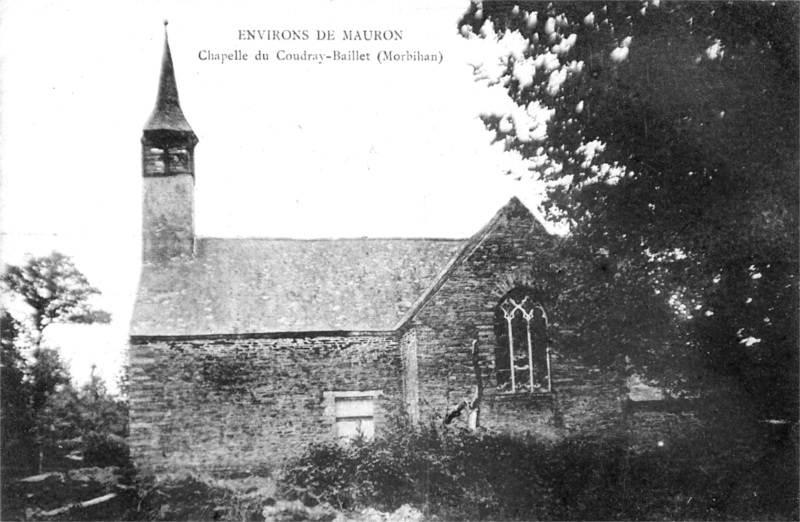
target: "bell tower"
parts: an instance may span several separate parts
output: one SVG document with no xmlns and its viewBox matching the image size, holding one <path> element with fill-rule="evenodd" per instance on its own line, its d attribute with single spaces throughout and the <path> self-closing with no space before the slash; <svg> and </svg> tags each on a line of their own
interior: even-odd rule
<svg viewBox="0 0 800 522">
<path fill-rule="evenodd" d="M 166 29 L 167 21 L 165 21 L 164 47 L 158 92 L 155 108 L 144 126 L 142 140 L 143 204 L 143 262 L 165 261 L 171 258 L 194 255 L 194 148 L 198 140 L 186 119 L 180 106 L 178 92 Z"/>
</svg>

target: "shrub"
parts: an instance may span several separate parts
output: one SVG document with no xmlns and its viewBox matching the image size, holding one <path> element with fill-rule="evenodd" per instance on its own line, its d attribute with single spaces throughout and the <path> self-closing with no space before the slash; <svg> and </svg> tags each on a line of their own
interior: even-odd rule
<svg viewBox="0 0 800 522">
<path fill-rule="evenodd" d="M 284 473 L 280 486 L 283 496 L 291 500 L 299 499 L 308 504 L 326 502 L 343 509 L 351 508 L 354 502 L 353 480 L 355 473 L 355 457 L 352 448 L 334 443 L 317 443 L 310 446 L 305 454 L 291 463 Z"/>
<path fill-rule="evenodd" d="M 531 507 L 540 504 L 542 495 L 537 495 L 537 480 L 531 470 L 532 455 L 543 452 L 537 446 L 532 453 L 533 443 L 518 442 L 511 438 L 493 435 L 477 436 L 463 432 L 450 432 L 431 427 L 418 431 L 398 431 L 372 441 L 359 440 L 348 444 L 330 443 L 313 444 L 303 456 L 290 463 L 279 480 L 279 492 L 283 497 L 312 503 L 327 502 L 344 510 L 368 506 L 391 512 L 406 503 L 426 507 L 430 514 L 437 514 L 449 519 L 468 518 L 497 518 L 500 514 L 519 515 L 530 519 Z"/>
<path fill-rule="evenodd" d="M 349 444 L 325 443 L 311 445 L 303 456 L 288 465 L 279 481 L 279 495 L 309 503 L 328 502 L 342 509 L 374 507 L 387 512 L 407 503 L 420 507 L 428 515 L 444 519 L 571 520 L 694 519 L 712 520 L 796 517 L 796 493 L 790 493 L 797 482 L 796 446 L 789 444 L 785 454 L 776 454 L 773 447 L 720 445 L 727 435 L 714 430 L 668 441 L 665 445 L 633 452 L 625 438 L 575 436 L 553 443 L 489 433 L 475 434 L 429 427 L 418 431 L 397 430 L 370 441 L 356 441 Z M 785 461 L 784 470 L 776 463 Z"/>
<path fill-rule="evenodd" d="M 115 520 L 180 521 L 214 521 L 219 520 L 252 521 L 264 520 L 262 512 L 266 506 L 275 505 L 275 500 L 263 492 L 245 491 L 241 488 L 209 476 L 175 475 L 156 477 L 152 475 L 139 475 L 137 482 L 139 495 L 138 500 L 130 509 Z"/>
<path fill-rule="evenodd" d="M 98 467 L 113 466 L 126 467 L 131 465 L 129 448 L 126 442 L 123 438 L 113 434 L 98 432 L 91 432 L 85 437 L 84 446 L 84 464 L 87 466 L 94 466 Z"/>
</svg>

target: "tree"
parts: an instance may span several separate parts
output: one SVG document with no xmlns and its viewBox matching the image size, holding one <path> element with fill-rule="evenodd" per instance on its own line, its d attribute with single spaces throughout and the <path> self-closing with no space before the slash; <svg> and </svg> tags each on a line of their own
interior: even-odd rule
<svg viewBox="0 0 800 522">
<path fill-rule="evenodd" d="M 570 228 L 563 250 L 570 255 L 569 283 L 560 301 L 559 314 L 566 331 L 556 344 L 606 364 L 625 365 L 675 391 L 686 391 L 715 377 L 728 378 L 757 405 L 763 416 L 797 420 L 798 342 L 798 148 L 798 5 L 793 3 L 697 2 L 524 3 L 488 2 L 474 4 L 459 22 L 460 32 L 480 54 L 473 65 L 477 77 L 500 101 L 481 115 L 486 125 L 524 167 L 509 174 L 540 177 L 549 186 L 542 209 L 551 220 Z"/>
<path fill-rule="evenodd" d="M 25 361 L 16 344 L 21 327 L 7 311 L 2 311 L 0 318 L 0 347 L 2 351 L 0 355 L 0 434 L 2 445 L 0 456 L 2 460 L 3 480 L 7 472 L 21 469 L 34 460 L 33 445 L 25 443 L 34 439 L 34 421 L 30 405 L 31 390 L 26 380 L 26 368 Z"/>
<path fill-rule="evenodd" d="M 33 343 L 31 354 L 31 363 L 27 371 L 27 378 L 31 393 L 32 409 L 39 411 L 56 388 L 69 382 L 69 378 L 57 352 L 43 344 L 44 329 L 54 323 L 106 323 L 110 321 L 110 314 L 92 307 L 88 300 L 99 293 L 76 267 L 70 258 L 58 252 L 53 252 L 45 257 L 30 257 L 23 266 L 7 266 L 0 282 L 13 299 L 19 300 L 29 308 L 30 314 L 27 325 L 31 331 Z M 16 336 L 12 344 L 21 345 L 20 336 Z"/>
<path fill-rule="evenodd" d="M 2 283 L 9 292 L 20 299 L 32 309 L 31 320 L 37 346 L 41 344 L 43 331 L 49 325 L 55 323 L 109 323 L 111 318 L 107 312 L 92 308 L 88 300 L 99 293 L 76 267 L 70 258 L 58 252 L 53 252 L 49 255 L 42 257 L 32 257 L 22 266 L 7 266 L 5 273 L 2 277 Z"/>
<path fill-rule="evenodd" d="M 62 441 L 69 441 L 73 444 L 80 439 L 84 452 L 84 465 L 91 466 L 124 465 L 128 462 L 128 451 L 124 441 L 128 428 L 128 411 L 126 403 L 108 393 L 104 380 L 94 373 L 94 367 L 89 382 L 78 388 L 66 385 L 60 392 L 49 396 L 46 405 L 38 414 L 37 421 L 41 433 L 45 434 L 43 442 L 50 447 L 50 454 L 56 456 L 58 444 Z"/>
<path fill-rule="evenodd" d="M 110 314 L 93 308 L 88 302 L 90 297 L 99 293 L 75 266 L 71 259 L 55 251 L 47 257 L 31 257 L 23 266 L 7 266 L 0 282 L 9 297 L 27 305 L 30 315 L 27 321 L 18 321 L 4 311 L 2 328 L 3 338 L 2 384 L 3 414 L 3 454 L 14 452 L 15 447 L 38 448 L 38 468 L 42 467 L 44 446 L 54 432 L 52 415 L 45 414 L 59 391 L 69 393 L 71 389 L 69 375 L 56 349 L 46 346 L 44 342 L 44 329 L 51 324 L 71 322 L 86 323 L 110 321 Z M 30 341 L 26 341 L 23 334 L 27 327 Z"/>
</svg>

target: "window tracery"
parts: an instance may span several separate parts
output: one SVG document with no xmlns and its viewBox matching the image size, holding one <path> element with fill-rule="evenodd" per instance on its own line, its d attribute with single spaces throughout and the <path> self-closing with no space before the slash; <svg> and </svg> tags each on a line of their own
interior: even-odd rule
<svg viewBox="0 0 800 522">
<path fill-rule="evenodd" d="M 495 354 L 495 367 L 498 389 L 507 392 L 548 392 L 552 390 L 549 350 L 546 337 L 547 315 L 543 306 L 536 300 L 533 292 L 527 288 L 519 287 L 510 291 L 498 304 L 495 314 L 495 332 L 498 343 Z"/>
</svg>

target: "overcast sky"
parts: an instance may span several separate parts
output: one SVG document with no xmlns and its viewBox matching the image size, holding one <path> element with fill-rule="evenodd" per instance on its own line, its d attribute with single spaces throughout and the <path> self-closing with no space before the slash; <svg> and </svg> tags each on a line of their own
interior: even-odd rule
<svg viewBox="0 0 800 522">
<path fill-rule="evenodd" d="M 27 252 L 42 255 L 56 249 L 74 257 L 77 265 L 103 293 L 102 305 L 115 315 L 112 326 L 62 328 L 59 339 L 78 379 L 85 378 L 90 361 L 97 361 L 105 375 L 111 375 L 121 359 L 139 270 L 141 222 L 141 130 L 155 103 L 166 19 L 182 107 L 199 140 L 196 150 L 196 234 L 214 237 L 254 236 L 310 238 L 347 237 L 466 237 L 477 231 L 514 194 L 531 207 L 538 202 L 538 186 L 532 181 L 517 182 L 502 173 L 514 167 L 476 116 L 487 108 L 486 89 L 471 78 L 475 51 L 458 34 L 456 23 L 469 2 L 384 2 L 329 0 L 295 2 L 69 1 L 7 1 L 0 3 L 1 128 L 0 146 L 2 261 L 19 264 Z M 277 60 L 276 52 L 370 53 L 370 61 L 289 62 Z M 307 41 L 239 40 L 239 30 L 307 30 Z M 442 63 L 414 62 L 377 63 L 377 53 L 383 51 L 441 53 Z M 343 41 L 344 31 L 375 30 L 400 31 L 403 40 L 388 42 Z M 248 61 L 201 60 L 199 55 L 236 52 L 249 53 Z M 317 42 L 316 30 L 333 31 L 335 42 Z M 267 61 L 253 60 L 258 50 L 270 54 Z"/>
</svg>

